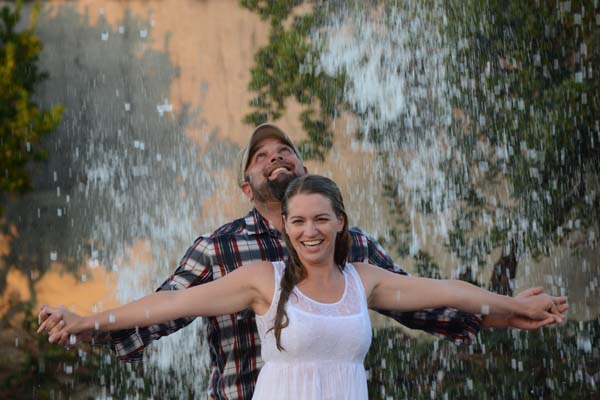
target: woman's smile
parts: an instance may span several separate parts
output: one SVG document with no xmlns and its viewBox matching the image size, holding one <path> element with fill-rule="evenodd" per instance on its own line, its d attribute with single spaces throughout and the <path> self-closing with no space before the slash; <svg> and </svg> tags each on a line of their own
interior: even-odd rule
<svg viewBox="0 0 600 400">
<path fill-rule="evenodd" d="M 288 215 L 284 222 L 286 231 L 301 260 L 310 264 L 326 264 L 333 262 L 333 251 L 335 244 L 336 233 L 343 229 L 344 223 L 343 217 L 338 217 L 335 213 L 329 199 L 320 194 L 306 194 L 300 193 L 290 199 L 288 207 Z"/>
</svg>

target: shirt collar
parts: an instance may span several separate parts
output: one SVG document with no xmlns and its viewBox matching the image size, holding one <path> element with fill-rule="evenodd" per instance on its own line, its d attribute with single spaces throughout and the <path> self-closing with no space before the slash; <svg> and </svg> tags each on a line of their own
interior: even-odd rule
<svg viewBox="0 0 600 400">
<path fill-rule="evenodd" d="M 280 238 L 280 232 L 275 228 L 273 224 L 261 215 L 256 208 L 253 208 L 247 215 L 245 218 L 246 229 L 249 235 L 259 235 L 267 233 L 275 237 Z"/>
</svg>

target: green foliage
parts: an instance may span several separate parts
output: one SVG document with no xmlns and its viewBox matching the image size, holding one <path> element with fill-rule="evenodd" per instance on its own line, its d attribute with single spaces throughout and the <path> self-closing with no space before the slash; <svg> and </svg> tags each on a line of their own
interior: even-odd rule
<svg viewBox="0 0 600 400">
<path fill-rule="evenodd" d="M 244 122 L 253 126 L 269 121 L 274 121 L 282 117 L 286 109 L 286 102 L 293 99 L 305 109 L 299 117 L 308 138 L 299 144 L 299 149 L 305 159 L 314 158 L 322 160 L 333 143 L 333 134 L 330 129 L 331 122 L 337 111 L 341 100 L 344 79 L 342 75 L 330 77 L 320 71 L 317 64 L 319 52 L 310 40 L 311 33 L 322 21 L 325 5 L 314 4 L 312 13 L 291 16 L 292 11 L 305 1 L 293 0 L 254 1 L 242 0 L 241 5 L 255 12 L 271 22 L 271 30 L 268 44 L 258 50 L 255 56 L 255 65 L 252 69 L 249 87 L 257 95 L 249 104 L 256 110 L 244 117 Z M 291 18 L 291 23 L 285 22 Z"/>
<path fill-rule="evenodd" d="M 40 109 L 32 100 L 35 89 L 47 76 L 39 70 L 37 63 L 43 46 L 35 34 L 35 30 L 39 8 L 34 6 L 28 28 L 18 33 L 17 27 L 20 17 L 22 2 L 18 1 L 14 8 L 5 5 L 0 12 L 0 182 L 0 194 L 23 193 L 31 189 L 31 179 L 29 166 L 31 161 L 40 161 L 46 159 L 46 152 L 39 143 L 43 138 L 56 128 L 60 120 L 62 108 L 57 106 L 49 110 Z"/>
<path fill-rule="evenodd" d="M 452 133 L 470 150 L 464 153 L 471 168 L 467 175 L 457 172 L 453 178 L 463 190 L 465 201 L 470 187 L 469 181 L 479 162 L 485 161 L 489 169 L 483 182 L 508 180 L 514 204 L 491 204 L 488 200 L 475 211 L 479 220 L 484 212 L 492 215 L 497 209 L 504 214 L 494 220 L 485 240 L 493 242 L 493 248 L 518 231 L 521 251 L 527 248 L 533 255 L 546 254 L 549 243 L 561 241 L 573 228 L 573 220 L 579 220 L 579 229 L 586 231 L 591 222 L 600 220 L 600 213 L 596 206 L 598 194 L 595 182 L 600 174 L 600 81 L 594 68 L 600 61 L 600 14 L 595 1 L 556 2 L 552 1 L 512 2 L 474 0 L 466 2 L 450 2 L 448 10 L 449 22 L 447 26 L 450 37 L 463 44 L 455 54 L 454 82 L 460 89 L 454 98 L 455 106 L 467 112 L 469 123 L 455 126 Z M 490 151 L 482 153 L 474 150 L 478 143 L 488 147 Z"/>
<path fill-rule="evenodd" d="M 583 323 L 571 322 L 561 328 L 547 328 L 537 331 L 523 331 L 500 329 L 481 332 L 476 343 L 469 347 L 456 348 L 453 344 L 443 341 L 426 341 L 408 337 L 396 329 L 383 329 L 375 332 L 372 345 L 367 357 L 366 366 L 369 373 L 369 399 L 428 399 L 435 398 L 486 399 L 509 398 L 528 399 L 551 398 L 570 399 L 593 398 L 598 395 L 597 377 L 600 372 L 600 358 L 598 353 L 600 321 L 595 320 Z"/>
<path fill-rule="evenodd" d="M 240 4 L 244 7 L 259 14 L 264 19 L 271 19 L 273 24 L 279 24 L 286 19 L 292 10 L 298 5 L 302 4 L 305 0 L 297 0 L 293 1 L 285 0 L 240 0 Z"/>
<path fill-rule="evenodd" d="M 435 279 L 442 279 L 439 266 L 435 263 L 432 257 L 427 253 L 423 251 L 419 251 L 415 256 L 416 263 L 415 267 L 415 271 L 418 276 Z"/>
</svg>

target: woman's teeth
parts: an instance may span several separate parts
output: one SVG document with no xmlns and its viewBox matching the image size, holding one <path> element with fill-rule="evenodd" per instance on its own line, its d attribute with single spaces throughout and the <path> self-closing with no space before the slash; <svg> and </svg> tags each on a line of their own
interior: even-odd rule
<svg viewBox="0 0 600 400">
<path fill-rule="evenodd" d="M 315 240 L 311 241 L 306 241 L 302 242 L 302 244 L 308 247 L 316 246 L 322 243 L 322 240 Z"/>
</svg>

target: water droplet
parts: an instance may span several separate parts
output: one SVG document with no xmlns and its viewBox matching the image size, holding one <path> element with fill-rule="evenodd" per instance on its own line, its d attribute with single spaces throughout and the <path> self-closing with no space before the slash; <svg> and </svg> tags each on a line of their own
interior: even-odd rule
<svg viewBox="0 0 600 400">
<path fill-rule="evenodd" d="M 77 339 L 76 335 L 71 334 L 69 337 L 69 344 L 73 346 L 74 345 L 77 343 Z"/>
<path fill-rule="evenodd" d="M 118 28 L 118 32 L 121 34 L 124 34 L 125 32 L 125 27 L 122 25 L 121 24 Z"/>
<path fill-rule="evenodd" d="M 52 261 L 56 261 L 57 259 L 57 253 L 56 251 L 52 251 L 51 253 L 50 251 L 50 260 Z"/>
<path fill-rule="evenodd" d="M 140 30 L 139 33 L 141 38 L 146 38 L 148 34 L 148 30 L 146 29 L 142 29 L 144 30 Z"/>
<path fill-rule="evenodd" d="M 171 113 L 173 111 L 173 107 L 172 104 L 169 103 L 167 99 L 165 99 L 163 104 L 160 104 L 156 106 L 156 108 L 158 112 L 160 117 L 162 117 L 165 112 Z"/>
<path fill-rule="evenodd" d="M 483 304 L 481 307 L 481 314 L 484 315 L 489 315 L 490 310 L 490 306 L 486 304 Z"/>
<path fill-rule="evenodd" d="M 87 276 L 84 272 L 81 277 L 81 281 L 85 283 L 87 280 Z"/>
<path fill-rule="evenodd" d="M 125 111 L 130 111 L 131 107 L 130 103 L 124 103 L 124 107 Z"/>
<path fill-rule="evenodd" d="M 115 323 L 116 319 L 115 315 L 111 313 L 108 318 L 110 324 Z"/>
</svg>

